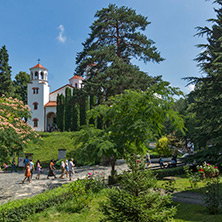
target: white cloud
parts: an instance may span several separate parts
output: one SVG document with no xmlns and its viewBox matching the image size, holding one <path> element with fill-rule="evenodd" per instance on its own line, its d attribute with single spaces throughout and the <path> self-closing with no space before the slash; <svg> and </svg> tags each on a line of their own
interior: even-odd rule
<svg viewBox="0 0 222 222">
<path fill-rule="evenodd" d="M 64 26 L 63 25 L 59 25 L 58 27 L 59 31 L 59 35 L 57 37 L 58 41 L 62 43 L 65 43 L 66 41 L 66 36 L 64 36 Z"/>
<path fill-rule="evenodd" d="M 195 89 L 195 85 L 194 84 L 190 84 L 189 86 L 188 84 L 188 88 L 189 92 L 193 91 Z"/>
</svg>

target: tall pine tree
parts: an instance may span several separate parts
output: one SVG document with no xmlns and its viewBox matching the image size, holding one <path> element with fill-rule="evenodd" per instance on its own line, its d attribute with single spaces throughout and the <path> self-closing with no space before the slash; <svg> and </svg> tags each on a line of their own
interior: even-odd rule
<svg viewBox="0 0 222 222">
<path fill-rule="evenodd" d="M 58 94 L 57 99 L 56 115 L 56 120 L 58 128 L 58 131 L 59 129 L 62 133 L 64 130 L 64 107 L 65 99 L 63 94 L 59 95 L 61 94 Z"/>
<path fill-rule="evenodd" d="M 27 84 L 30 80 L 30 75 L 25 72 L 20 72 L 15 76 L 15 80 L 13 82 L 15 93 L 15 97 L 18 99 L 23 101 L 25 105 L 26 103 L 27 105 Z"/>
<path fill-rule="evenodd" d="M 218 153 L 217 148 L 221 150 L 222 144 L 222 115 L 221 117 L 222 109 L 222 0 L 217 0 L 214 2 L 220 6 L 214 9 L 216 14 L 216 19 L 209 19 L 208 21 L 213 23 L 212 27 L 197 27 L 198 32 L 197 35 L 200 36 L 207 36 L 207 44 L 199 44 L 198 47 L 202 49 L 202 52 L 197 56 L 196 60 L 201 69 L 204 74 L 201 78 L 188 78 L 190 82 L 196 84 L 195 90 L 192 94 L 193 100 L 192 108 L 192 112 L 196 113 L 195 117 L 197 122 L 196 132 L 201 143 L 206 145 L 207 143 L 211 143 L 215 149 L 215 153 L 210 157 L 208 154 L 208 160 L 212 157 L 216 161 L 222 161 L 222 158 L 216 158 Z"/>
<path fill-rule="evenodd" d="M 145 90 L 153 80 L 145 73 L 140 71 L 139 68 L 132 64 L 132 59 L 136 59 L 143 60 L 145 63 L 149 61 L 158 62 L 163 61 L 153 42 L 140 32 L 144 31 L 149 23 L 146 17 L 136 14 L 136 11 L 124 6 L 118 7 L 114 4 L 110 4 L 108 8 L 104 8 L 95 14 L 96 19 L 90 28 L 91 32 L 86 40 L 83 44 L 83 51 L 78 54 L 76 60 L 77 65 L 76 72 L 82 75 L 86 72 L 87 80 L 84 84 L 84 90 L 90 94 L 94 94 L 100 91 L 104 93 L 104 100 L 110 97 L 123 92 L 126 89 L 138 89 Z"/>
<path fill-rule="evenodd" d="M 7 96 L 13 96 L 13 91 L 14 91 L 12 79 L 11 81 L 11 67 L 9 65 L 9 56 L 5 44 L 0 50 L 0 95 L 1 97 L 3 93 L 4 94 Z"/>
<path fill-rule="evenodd" d="M 65 90 L 65 131 L 70 131 L 71 129 L 71 119 L 72 115 L 71 110 L 71 101 L 70 103 L 71 97 L 71 89 L 67 87 Z"/>
</svg>

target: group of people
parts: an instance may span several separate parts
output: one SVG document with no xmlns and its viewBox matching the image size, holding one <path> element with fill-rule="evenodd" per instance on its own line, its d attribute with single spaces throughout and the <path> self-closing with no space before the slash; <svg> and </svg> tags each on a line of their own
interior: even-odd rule
<svg viewBox="0 0 222 222">
<path fill-rule="evenodd" d="M 64 163 L 64 161 L 61 162 L 61 167 L 62 173 L 60 177 L 62 179 L 64 179 L 64 176 L 68 177 L 69 174 L 69 180 L 71 181 L 74 173 L 74 169 L 75 165 L 73 162 L 73 158 L 72 158 L 68 161 L 67 159 Z M 21 182 L 23 183 L 27 180 L 28 180 L 30 184 L 35 170 L 35 166 L 31 158 L 30 161 L 26 155 L 25 161 L 24 159 L 25 171 L 25 177 L 23 181 Z M 49 179 L 49 177 L 54 176 L 54 178 L 57 178 L 55 172 L 56 168 L 55 167 L 55 161 L 52 159 L 50 162 L 48 176 L 47 174 L 47 179 Z M 37 174 L 36 179 L 40 180 L 40 175 L 42 167 L 40 161 L 41 160 L 37 160 L 36 165 Z"/>
<path fill-rule="evenodd" d="M 176 152 L 174 152 L 170 163 L 168 163 L 167 168 L 176 167 L 177 163 L 177 156 Z M 150 168 L 151 166 L 151 160 L 149 152 L 149 151 L 148 149 L 145 157 L 147 165 L 146 168 Z M 164 156 L 162 155 L 161 155 L 158 161 L 159 163 L 160 168 L 165 168 L 164 160 Z"/>
<path fill-rule="evenodd" d="M 26 180 L 30 181 L 28 182 L 31 183 L 31 179 L 32 180 L 35 169 L 35 167 L 32 159 L 29 160 L 27 156 L 26 157 L 24 161 L 25 169 L 25 177 L 22 182 L 23 184 L 25 181 Z M 41 168 L 42 168 L 40 164 L 40 160 L 37 160 L 36 164 L 37 174 L 36 179 L 40 179 L 40 174 Z"/>
</svg>

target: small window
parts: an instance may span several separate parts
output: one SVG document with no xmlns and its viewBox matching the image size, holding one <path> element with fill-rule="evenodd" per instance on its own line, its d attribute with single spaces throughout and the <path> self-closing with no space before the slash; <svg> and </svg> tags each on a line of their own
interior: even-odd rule
<svg viewBox="0 0 222 222">
<path fill-rule="evenodd" d="M 33 120 L 33 127 L 38 127 L 38 121 L 40 121 L 36 118 L 34 119 Z"/>
<path fill-rule="evenodd" d="M 35 79 L 38 79 L 38 72 L 35 72 Z"/>
<path fill-rule="evenodd" d="M 41 77 L 42 81 L 44 78 L 44 74 L 45 73 L 41 72 Z"/>
<path fill-rule="evenodd" d="M 33 72 L 31 72 L 31 80 L 33 80 Z"/>
<path fill-rule="evenodd" d="M 79 88 L 76 86 L 78 86 L 76 82 L 75 84 L 75 88 Z"/>
<path fill-rule="evenodd" d="M 38 94 L 38 89 L 40 88 L 32 88 L 33 92 L 33 94 Z"/>
<path fill-rule="evenodd" d="M 34 110 L 36 110 L 38 109 L 38 103 L 36 101 L 34 104 L 33 102 Z"/>
</svg>

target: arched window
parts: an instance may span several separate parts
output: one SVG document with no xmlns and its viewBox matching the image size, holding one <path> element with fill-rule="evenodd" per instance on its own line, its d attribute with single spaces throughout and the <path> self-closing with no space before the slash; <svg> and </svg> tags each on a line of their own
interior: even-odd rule
<svg viewBox="0 0 222 222">
<path fill-rule="evenodd" d="M 40 121 L 36 118 L 35 118 L 31 121 L 33 121 L 33 127 L 38 127 L 38 121 Z"/>
<path fill-rule="evenodd" d="M 44 73 L 42 71 L 40 75 L 42 80 L 44 79 Z"/>
<path fill-rule="evenodd" d="M 75 88 L 79 88 L 76 86 L 78 86 L 76 82 L 75 84 Z"/>
<path fill-rule="evenodd" d="M 38 79 L 38 72 L 36 70 L 35 75 L 35 79 Z"/>
<path fill-rule="evenodd" d="M 38 103 L 36 102 L 33 103 L 34 109 L 35 110 L 39 109 L 38 108 Z"/>
<path fill-rule="evenodd" d="M 33 72 L 31 72 L 31 80 L 33 80 Z"/>
</svg>

